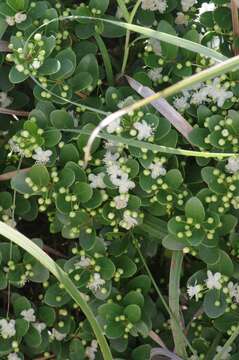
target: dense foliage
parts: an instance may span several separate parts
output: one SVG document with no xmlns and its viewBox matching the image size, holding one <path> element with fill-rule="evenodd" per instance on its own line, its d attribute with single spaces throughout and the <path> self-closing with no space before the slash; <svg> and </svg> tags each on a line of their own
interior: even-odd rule
<svg viewBox="0 0 239 360">
<path fill-rule="evenodd" d="M 239 234 L 237 229 L 239 204 L 239 158 L 184 157 L 173 152 L 175 148 L 222 153 L 239 153 L 239 71 L 234 71 L 200 83 L 168 99 L 169 103 L 183 116 L 191 130 L 186 139 L 153 106 L 147 105 L 112 122 L 94 142 L 90 162 L 84 167 L 84 150 L 92 130 L 109 114 L 137 101 L 140 97 L 122 75 L 126 74 L 157 92 L 213 65 L 215 60 L 180 47 L 158 40 L 128 31 L 113 22 L 122 21 L 157 30 L 215 49 L 225 57 L 232 57 L 237 51 L 238 39 L 233 32 L 231 4 L 228 0 L 215 0 L 207 4 L 200 0 L 122 0 L 58 1 L 0 0 L 0 194 L 0 220 L 23 233 L 53 257 L 69 276 L 93 311 L 108 341 L 114 359 L 149 360 L 151 349 L 160 346 L 173 350 L 184 359 L 237 359 L 239 355 L 239 342 L 230 343 L 220 358 L 220 352 L 226 341 L 237 330 L 239 315 Z M 0 358 L 9 360 L 32 359 L 103 359 L 93 330 L 79 307 L 56 279 L 48 270 L 26 251 L 1 236 L 0 247 Z M 165 146 L 163 153 L 145 144 Z M 179 296 L 177 287 L 180 280 L 181 288 L 179 303 L 174 303 Z M 187 338 L 190 344 L 176 346 L 181 337 L 183 344 Z"/>
</svg>

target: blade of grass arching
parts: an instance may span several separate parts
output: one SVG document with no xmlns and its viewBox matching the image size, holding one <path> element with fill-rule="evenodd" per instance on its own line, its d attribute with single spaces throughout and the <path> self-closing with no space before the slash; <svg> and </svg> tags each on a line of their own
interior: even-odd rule
<svg viewBox="0 0 239 360">
<path fill-rule="evenodd" d="M 0 235 L 1 235 L 13 242 L 29 253 L 53 274 L 61 284 L 63 284 L 65 290 L 80 307 L 82 311 L 85 315 L 91 325 L 94 332 L 102 353 L 104 360 L 113 360 L 108 344 L 103 334 L 103 331 L 91 309 L 71 280 L 67 274 L 39 247 L 29 239 L 25 236 L 16 230 L 12 228 L 6 224 L 0 221 Z"/>
<path fill-rule="evenodd" d="M 114 77 L 110 57 L 104 42 L 101 37 L 97 32 L 94 36 L 101 53 L 105 69 L 107 79 L 109 87 L 114 85 Z"/>
<path fill-rule="evenodd" d="M 236 56 L 221 63 L 213 66 L 210 68 L 200 72 L 182 80 L 175 84 L 159 92 L 144 99 L 142 99 L 134 103 L 111 114 L 101 121 L 97 127 L 93 131 L 91 135 L 85 148 L 85 164 L 86 166 L 90 157 L 91 148 L 95 138 L 97 137 L 101 130 L 106 127 L 117 119 L 146 105 L 160 98 L 166 98 L 170 96 L 174 95 L 184 89 L 191 87 L 199 82 L 202 82 L 229 71 L 239 67 L 239 56 Z"/>
<path fill-rule="evenodd" d="M 83 16 L 82 18 L 94 20 L 102 20 L 100 21 L 111 23 L 112 25 L 119 26 L 127 30 L 134 32 L 139 33 L 149 38 L 153 38 L 191 51 L 205 56 L 213 59 L 218 62 L 225 61 L 227 57 L 214 50 L 207 47 L 191 41 L 189 40 L 172 35 L 141 26 L 129 23 L 100 18 L 85 17 Z"/>
<path fill-rule="evenodd" d="M 194 129 L 193 128 L 183 117 L 183 116 L 170 105 L 167 100 L 161 98 L 152 102 L 151 101 L 151 105 L 167 119 L 190 143 L 189 136 L 190 132 Z M 148 87 L 143 86 L 143 85 L 134 79 L 128 76 L 126 76 L 128 82 L 131 87 L 140 95 L 145 98 L 149 97 L 147 96 L 155 95 L 155 92 Z"/>
<path fill-rule="evenodd" d="M 167 312 L 171 319 L 174 319 L 174 323 L 178 330 L 178 333 L 180 333 L 183 340 L 193 354 L 196 356 L 196 352 L 192 346 L 184 333 L 183 329 L 179 323 L 172 310 L 168 305 L 156 282 L 150 270 L 144 257 L 137 241 L 133 236 L 133 238 L 135 247 L 138 252 L 139 255 L 143 265 L 147 273 L 150 278 L 154 288 Z"/>
<path fill-rule="evenodd" d="M 233 153 L 219 153 L 211 152 L 197 151 L 180 149 L 168 147 L 141 141 L 136 140 L 129 138 L 122 137 L 117 135 L 112 135 L 105 133 L 98 134 L 98 132 L 96 136 L 105 140 L 111 141 L 117 144 L 124 144 L 135 147 L 147 149 L 153 151 L 157 153 L 164 153 L 177 155 L 197 157 L 208 158 L 215 158 L 220 159 L 235 156 L 239 154 Z M 85 130 L 77 129 L 61 129 L 61 131 L 66 132 L 74 132 L 80 134 L 86 135 L 90 135 L 93 133 Z"/>
</svg>

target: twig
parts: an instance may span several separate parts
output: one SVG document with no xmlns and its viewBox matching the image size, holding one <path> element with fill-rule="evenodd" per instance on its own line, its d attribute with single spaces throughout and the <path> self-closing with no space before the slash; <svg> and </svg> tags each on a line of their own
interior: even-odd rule
<svg viewBox="0 0 239 360">
<path fill-rule="evenodd" d="M 29 112 L 25 111 L 10 109 L 0 107 L 0 113 L 3 114 L 13 115 L 22 116 L 24 117 L 25 116 L 27 117 L 29 114 Z"/>
<path fill-rule="evenodd" d="M 193 128 L 183 117 L 183 116 L 170 105 L 167 100 L 161 98 L 152 102 L 151 101 L 151 105 L 165 117 L 190 143 L 189 136 L 190 132 L 194 129 Z M 145 98 L 147 98 L 147 97 L 155 94 L 155 92 L 148 87 L 143 86 L 143 85 L 134 79 L 128 76 L 126 76 L 128 82 L 131 87 L 140 95 Z"/>
<path fill-rule="evenodd" d="M 23 173 L 27 172 L 32 168 L 31 167 L 27 168 L 18 170 L 16 170 L 2 174 L 0 176 L 0 181 L 6 181 L 11 179 L 18 173 Z"/>
<path fill-rule="evenodd" d="M 238 13 L 237 0 L 231 0 L 231 10 L 232 22 L 233 28 L 234 40 L 239 37 L 239 24 Z M 234 55 L 238 55 L 239 53 L 239 49 L 234 43 Z"/>
<path fill-rule="evenodd" d="M 62 253 L 61 252 L 50 247 L 46 245 L 43 246 L 43 250 L 44 250 L 49 254 L 54 255 L 58 257 L 66 258 L 66 256 Z"/>
<path fill-rule="evenodd" d="M 167 349 L 167 348 L 163 341 L 159 336 L 159 335 L 152 330 L 151 330 L 148 335 L 150 338 L 163 348 L 166 349 Z"/>
<path fill-rule="evenodd" d="M 11 51 L 8 46 L 10 44 L 6 41 L 0 40 L 0 52 L 9 52 Z"/>
</svg>

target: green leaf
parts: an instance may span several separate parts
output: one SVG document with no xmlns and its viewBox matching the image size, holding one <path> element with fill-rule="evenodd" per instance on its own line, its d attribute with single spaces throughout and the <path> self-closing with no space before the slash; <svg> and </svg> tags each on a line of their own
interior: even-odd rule
<svg viewBox="0 0 239 360">
<path fill-rule="evenodd" d="M 100 273 L 103 279 L 106 280 L 110 280 L 113 276 L 115 272 L 115 266 L 113 262 L 109 259 L 105 257 L 102 257 L 98 259 L 97 258 L 96 262 L 100 267 Z"/>
<path fill-rule="evenodd" d="M 43 136 L 45 141 L 44 145 L 48 148 L 54 147 L 56 145 L 60 142 L 62 136 L 60 131 L 58 129 L 51 127 L 53 128 L 47 128 L 44 132 Z"/>
<path fill-rule="evenodd" d="M 48 185 L 50 181 L 50 177 L 48 171 L 46 167 L 42 165 L 34 165 L 30 170 L 27 175 L 33 182 L 36 185 L 40 188 Z"/>
<path fill-rule="evenodd" d="M 90 186 L 90 185 L 85 182 L 77 182 L 74 184 L 73 191 L 74 193 L 77 197 L 80 202 L 84 203 L 88 201 L 92 198 L 93 193 L 93 189 Z"/>
<path fill-rule="evenodd" d="M 83 72 L 83 71 L 77 74 L 69 80 L 69 84 L 70 84 L 74 92 L 86 90 L 90 87 L 93 82 L 93 79 L 91 74 L 87 72 Z"/>
<path fill-rule="evenodd" d="M 81 60 L 77 68 L 77 71 L 79 68 L 79 71 L 86 72 L 90 74 L 92 76 L 93 82 L 92 86 L 95 87 L 99 79 L 99 69 L 97 60 L 94 54 L 86 54 Z"/>
<path fill-rule="evenodd" d="M 42 340 L 41 334 L 39 332 L 36 328 L 31 325 L 30 326 L 28 333 L 24 336 L 24 340 L 27 346 L 36 348 L 37 347 L 41 344 Z"/>
<path fill-rule="evenodd" d="M 178 47 L 165 42 L 163 42 L 161 43 L 162 53 L 165 58 L 172 60 L 176 58 L 178 51 Z M 159 23 L 158 28 L 159 32 L 164 33 L 165 33 L 176 36 L 176 32 L 174 29 L 167 21 L 163 20 L 162 19 Z"/>
<path fill-rule="evenodd" d="M 194 197 L 191 197 L 186 203 L 185 207 L 185 211 L 186 217 L 191 218 L 195 221 L 199 223 L 200 223 L 204 220 L 205 216 L 205 211 L 202 203 L 198 198 Z"/>
<path fill-rule="evenodd" d="M 24 72 L 20 72 L 15 68 L 17 67 L 12 67 L 9 74 L 9 79 L 11 83 L 16 84 L 20 83 L 26 80 L 29 76 L 29 74 L 25 75 Z"/>
<path fill-rule="evenodd" d="M 72 117 L 69 113 L 64 110 L 55 110 L 51 112 L 50 116 L 50 120 L 52 124 L 55 128 L 59 129 L 66 128 L 64 129 L 74 128 L 74 121 Z"/>
<path fill-rule="evenodd" d="M 123 314 L 123 310 L 122 306 L 119 305 L 114 303 L 106 303 L 104 304 L 99 306 L 97 312 L 98 310 L 98 314 L 103 318 L 108 321 L 109 320 L 114 320 L 116 316 L 119 316 Z"/>
<path fill-rule="evenodd" d="M 117 268 L 121 268 L 123 270 L 123 274 L 120 276 L 123 278 L 127 278 L 131 277 L 136 273 L 137 269 L 137 267 L 133 261 L 127 255 L 123 255 L 118 258 L 114 259 L 116 260 L 114 261 L 117 267 Z"/>
<path fill-rule="evenodd" d="M 59 60 L 53 58 L 49 58 L 45 60 L 43 65 L 42 65 L 38 71 L 38 75 L 44 76 L 49 75 L 55 74 L 56 73 L 60 70 L 61 64 Z"/>
<path fill-rule="evenodd" d="M 225 294 L 215 289 L 212 289 L 207 292 L 204 298 L 203 304 L 203 308 L 205 312 L 208 317 L 214 319 L 219 317 L 224 314 L 225 311 L 227 306 Z M 215 305 L 216 301 L 220 301 L 218 306 Z"/>
<path fill-rule="evenodd" d="M 101 15 L 106 12 L 107 9 L 109 5 L 109 0 L 100 0 L 100 2 L 97 0 L 90 0 L 89 5 L 89 6 L 91 9 L 95 9 L 100 10 L 101 14 L 100 12 Z"/>
<path fill-rule="evenodd" d="M 63 165 L 70 161 L 73 162 L 77 163 L 79 159 L 79 153 L 75 145 L 71 143 L 65 145 L 61 148 L 60 155 L 60 161 Z"/>
<path fill-rule="evenodd" d="M 167 249 L 176 251 L 177 250 L 181 250 L 185 247 L 189 245 L 188 244 L 185 239 L 178 239 L 177 237 L 170 234 L 165 237 L 164 237 L 162 241 L 162 245 Z"/>
<path fill-rule="evenodd" d="M 149 360 L 150 358 L 150 356 L 151 346 L 147 344 L 143 345 L 141 345 L 135 348 L 132 353 L 132 360 Z"/>
<path fill-rule="evenodd" d="M 124 314 L 130 322 L 134 323 L 138 322 L 141 318 L 141 309 L 138 305 L 134 304 L 129 304 L 124 310 Z"/>
<path fill-rule="evenodd" d="M 44 300 L 45 304 L 46 304 L 53 307 L 60 307 L 66 304 L 70 301 L 70 297 L 68 293 L 63 289 L 59 287 L 59 284 L 54 284 L 50 286 L 49 286 L 46 291 L 45 293 Z"/>
<path fill-rule="evenodd" d="M 209 269 L 213 272 L 219 272 L 224 275 L 226 275 L 230 277 L 233 275 L 234 267 L 233 263 L 230 257 L 225 251 L 221 250 L 219 250 L 219 254 L 218 261 L 212 265 L 209 266 Z"/>
<path fill-rule="evenodd" d="M 27 2 L 26 0 L 7 0 L 7 4 L 12 8 L 17 11 L 25 10 L 25 9 Z"/>
</svg>

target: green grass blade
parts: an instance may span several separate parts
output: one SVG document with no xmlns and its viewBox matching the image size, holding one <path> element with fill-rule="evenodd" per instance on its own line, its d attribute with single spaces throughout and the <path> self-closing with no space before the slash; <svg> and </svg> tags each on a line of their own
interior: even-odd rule
<svg viewBox="0 0 239 360">
<path fill-rule="evenodd" d="M 85 315 L 91 325 L 94 332 L 102 353 L 104 360 L 113 360 L 109 347 L 103 333 L 102 329 L 99 324 L 96 318 L 91 309 L 71 280 L 67 274 L 39 247 L 33 242 L 21 233 L 0 221 L 0 235 L 1 235 L 13 242 L 19 246 L 30 254 L 52 273 L 57 279 L 57 280 L 63 284 L 65 290 L 80 307 L 82 311 Z"/>
<path fill-rule="evenodd" d="M 102 133 L 97 135 L 97 137 L 120 144 L 125 144 L 134 147 L 142 149 L 143 148 L 159 153 L 164 153 L 178 155 L 195 157 L 208 158 L 214 158 L 219 159 L 231 157 L 235 156 L 239 154 L 233 153 L 228 153 L 197 151 L 180 149 L 168 147 L 164 146 L 141 141 L 114 135 L 111 135 L 106 133 Z M 61 131 L 68 132 L 73 132 L 86 135 L 91 135 L 91 132 L 85 130 L 77 129 L 61 129 Z"/>
</svg>

